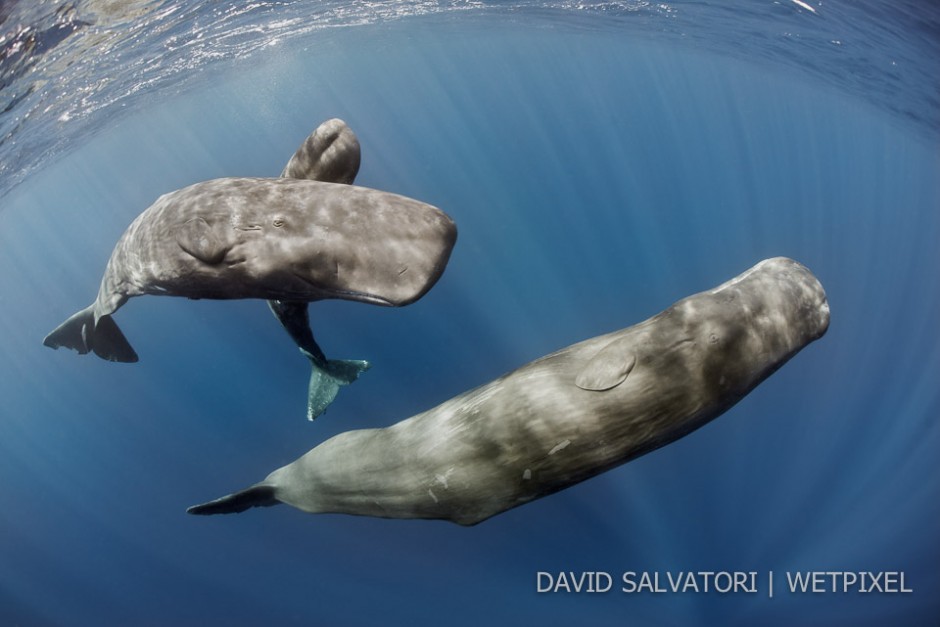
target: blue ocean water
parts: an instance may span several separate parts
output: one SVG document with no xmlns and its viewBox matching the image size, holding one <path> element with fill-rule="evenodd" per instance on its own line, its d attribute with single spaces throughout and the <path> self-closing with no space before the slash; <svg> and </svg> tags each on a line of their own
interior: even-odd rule
<svg viewBox="0 0 940 627">
<path fill-rule="evenodd" d="M 139 14 L 161 26 L 159 42 L 147 40 L 133 14 L 95 23 L 103 8 L 78 4 L 55 19 L 75 31 L 39 51 L 46 55 L 3 84 L 7 94 L 38 69 L 85 86 L 73 92 L 51 82 L 25 89 L 4 112 L 4 192 L 0 214 L 0 399 L 0 625 L 395 624 L 499 625 L 936 624 L 940 617 L 940 473 L 940 325 L 940 165 L 936 79 L 938 11 L 918 4 L 814 2 L 667 3 L 419 3 L 333 4 L 302 28 L 303 3 L 269 3 L 237 22 L 224 3 L 137 2 Z M 443 522 L 307 515 L 285 506 L 205 519 L 185 515 L 185 507 L 248 486 L 337 432 L 392 424 L 567 344 L 642 321 L 686 295 L 713 287 L 765 257 L 790 255 L 812 269 L 828 291 L 831 329 L 717 421 L 671 445 L 587 482 L 466 529 Z M 262 303 L 136 298 L 114 316 L 142 359 L 137 365 L 113 364 L 40 345 L 47 332 L 93 299 L 112 246 L 132 219 L 161 193 L 219 176 L 274 176 L 314 126 L 335 115 L 355 129 L 364 150 L 358 184 L 412 196 L 445 209 L 458 223 L 460 237 L 444 277 L 424 299 L 401 310 L 327 301 L 310 307 L 314 330 L 330 357 L 367 358 L 375 365 L 312 424 L 304 420 L 308 366 Z M 538 571 L 757 571 L 760 593 L 643 593 L 538 593 Z M 911 593 L 788 593 L 780 581 L 788 571 L 902 571 Z M 79 78 L 61 53 L 82 32 L 112 43 L 131 67 L 90 65 Z M 174 72 L 149 71 L 161 49 Z M 773 599 L 767 595 L 770 570 L 777 578 Z"/>
</svg>

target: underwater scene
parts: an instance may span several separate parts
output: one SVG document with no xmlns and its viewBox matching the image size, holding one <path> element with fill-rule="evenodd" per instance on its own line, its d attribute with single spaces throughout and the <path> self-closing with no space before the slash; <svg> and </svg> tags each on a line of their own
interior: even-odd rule
<svg viewBox="0 0 940 627">
<path fill-rule="evenodd" d="M 915 0 L 543 1 L 74 0 L 70 1 L 0 2 L 0 521 L 0 625 L 937 625 L 940 620 L 940 84 L 940 6 Z"/>
</svg>

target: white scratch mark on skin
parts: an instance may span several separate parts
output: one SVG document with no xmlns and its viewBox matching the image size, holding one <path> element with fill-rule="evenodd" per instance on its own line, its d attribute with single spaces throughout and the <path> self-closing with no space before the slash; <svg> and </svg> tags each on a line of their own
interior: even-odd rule
<svg viewBox="0 0 940 627">
<path fill-rule="evenodd" d="M 448 482 L 448 477 L 453 473 L 455 469 L 453 467 L 449 469 L 442 475 L 441 474 L 435 475 L 435 479 L 438 485 L 442 485 L 445 490 L 449 489 Z"/>
<path fill-rule="evenodd" d="M 800 0 L 793 0 L 794 3 L 803 8 L 810 11 L 815 14 L 816 12 L 815 8 Z"/>
<path fill-rule="evenodd" d="M 561 442 L 554 447 L 549 451 L 548 455 L 552 455 L 562 450 L 572 443 L 567 438 Z"/>
<path fill-rule="evenodd" d="M 431 489 L 429 487 L 428 492 L 428 493 L 435 503 L 439 503 L 439 501 L 438 499 Z"/>
<path fill-rule="evenodd" d="M 523 480 L 530 480 L 532 475 L 531 470 L 529 469 L 525 469 L 523 475 Z"/>
</svg>

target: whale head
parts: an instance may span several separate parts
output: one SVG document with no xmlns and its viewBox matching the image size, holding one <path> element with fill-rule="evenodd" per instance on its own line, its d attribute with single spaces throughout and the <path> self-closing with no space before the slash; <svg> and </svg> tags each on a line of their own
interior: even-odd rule
<svg viewBox="0 0 940 627">
<path fill-rule="evenodd" d="M 685 359 L 699 375 L 699 397 L 710 395 L 742 395 L 758 384 L 808 344 L 823 336 L 828 329 L 830 312 L 826 294 L 820 282 L 807 268 L 792 259 L 777 257 L 762 261 L 747 271 L 714 289 L 678 302 L 667 311 L 674 320 L 682 349 L 696 354 Z"/>
<path fill-rule="evenodd" d="M 244 280 L 263 287 L 267 298 L 311 301 L 331 298 L 351 300 L 389 306 L 407 305 L 424 295 L 436 282 L 444 271 L 456 238 L 456 226 L 449 216 L 431 205 L 396 194 L 348 185 L 287 178 L 281 179 L 226 179 L 227 194 L 219 196 L 230 209 L 229 239 L 232 243 L 221 261 L 244 275 Z"/>
</svg>

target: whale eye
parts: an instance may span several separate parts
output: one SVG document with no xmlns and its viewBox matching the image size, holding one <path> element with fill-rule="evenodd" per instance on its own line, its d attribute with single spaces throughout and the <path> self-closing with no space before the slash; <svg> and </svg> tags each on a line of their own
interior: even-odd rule
<svg viewBox="0 0 940 627">
<path fill-rule="evenodd" d="M 285 222 L 284 218 L 280 217 L 275 217 L 272 222 L 272 225 L 277 228 L 283 227 L 285 223 Z"/>
</svg>

